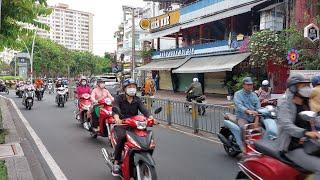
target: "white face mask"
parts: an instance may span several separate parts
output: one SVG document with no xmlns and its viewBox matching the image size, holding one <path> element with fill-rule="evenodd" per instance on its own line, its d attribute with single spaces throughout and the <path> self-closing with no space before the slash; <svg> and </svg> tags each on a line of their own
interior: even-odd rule
<svg viewBox="0 0 320 180">
<path fill-rule="evenodd" d="M 304 87 L 298 90 L 298 92 L 302 97 L 309 98 L 311 94 L 312 90 L 313 89 L 309 86 L 305 86 L 307 87 Z"/>
<path fill-rule="evenodd" d="M 102 90 L 105 86 L 105 84 L 104 83 L 100 83 L 99 86 Z"/>
<path fill-rule="evenodd" d="M 81 83 L 82 85 L 86 85 L 86 81 L 82 81 Z"/>
<path fill-rule="evenodd" d="M 126 91 L 127 95 L 131 96 L 135 96 L 136 94 L 137 89 L 135 88 L 127 88 Z"/>
</svg>

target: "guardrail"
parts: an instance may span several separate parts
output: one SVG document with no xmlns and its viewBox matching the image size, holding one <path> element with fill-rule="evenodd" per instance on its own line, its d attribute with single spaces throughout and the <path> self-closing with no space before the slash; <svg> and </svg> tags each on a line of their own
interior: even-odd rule
<svg viewBox="0 0 320 180">
<path fill-rule="evenodd" d="M 147 107 L 150 111 L 154 111 L 157 108 L 162 107 L 163 111 L 156 115 L 155 116 L 156 119 L 166 122 L 169 125 L 175 124 L 193 129 L 194 133 L 198 133 L 199 130 L 215 134 L 217 134 L 223 124 L 224 116 L 223 118 L 224 113 L 233 113 L 234 109 L 230 107 L 220 105 L 206 104 L 192 102 L 185 102 L 169 100 L 158 99 L 149 97 L 141 97 L 144 101 Z M 205 111 L 205 113 L 201 112 Z"/>
</svg>

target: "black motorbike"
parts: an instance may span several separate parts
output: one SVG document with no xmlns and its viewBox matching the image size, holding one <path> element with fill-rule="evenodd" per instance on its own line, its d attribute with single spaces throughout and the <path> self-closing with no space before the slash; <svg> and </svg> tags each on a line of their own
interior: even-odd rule
<svg viewBox="0 0 320 180">
<path fill-rule="evenodd" d="M 23 102 L 21 103 L 27 108 L 25 109 L 31 110 L 32 107 L 34 102 L 34 90 L 30 88 L 29 88 L 25 90 L 24 97 L 25 98 Z"/>
<path fill-rule="evenodd" d="M 9 94 L 9 90 L 6 85 L 2 84 L 4 85 L 0 85 L 0 92 L 6 92 L 4 93 Z"/>
<path fill-rule="evenodd" d="M 16 88 L 16 95 L 20 98 L 24 97 L 23 96 L 24 91 L 23 86 L 25 85 L 21 84 L 19 85 L 17 85 Z"/>
<path fill-rule="evenodd" d="M 202 115 L 201 116 L 205 115 L 206 111 L 206 104 L 205 106 L 206 102 L 205 101 L 206 97 L 204 95 L 197 97 L 189 99 L 188 96 L 193 92 L 191 91 L 190 91 L 187 96 L 186 98 L 187 102 L 190 102 L 197 103 L 198 111 L 198 115 Z M 185 110 L 188 112 L 192 112 L 193 105 L 191 104 L 186 104 L 185 106 Z"/>
<path fill-rule="evenodd" d="M 44 88 L 42 87 L 38 88 L 37 88 L 35 92 L 36 96 L 39 102 L 40 101 L 43 99 L 44 92 Z"/>
</svg>

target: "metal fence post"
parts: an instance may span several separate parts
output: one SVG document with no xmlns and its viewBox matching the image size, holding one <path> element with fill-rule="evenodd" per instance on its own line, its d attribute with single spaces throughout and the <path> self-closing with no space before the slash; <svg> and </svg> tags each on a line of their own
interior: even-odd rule
<svg viewBox="0 0 320 180">
<path fill-rule="evenodd" d="M 171 125 L 172 121 L 172 105 L 171 101 L 168 100 L 166 104 L 167 119 L 168 126 L 169 125 Z"/>
<path fill-rule="evenodd" d="M 192 105 L 192 114 L 193 126 L 194 132 L 195 134 L 199 132 L 199 122 L 197 116 L 197 114 L 198 110 L 197 112 L 198 107 L 197 109 L 198 105 L 197 104 L 193 102 Z"/>
<path fill-rule="evenodd" d="M 151 106 L 152 102 L 151 98 L 147 97 L 146 96 L 147 108 L 150 112 L 151 110 L 151 108 L 152 104 Z"/>
</svg>

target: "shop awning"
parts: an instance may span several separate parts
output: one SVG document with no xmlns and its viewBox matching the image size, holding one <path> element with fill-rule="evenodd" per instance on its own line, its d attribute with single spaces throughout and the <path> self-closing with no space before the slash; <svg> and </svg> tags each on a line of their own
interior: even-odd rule
<svg viewBox="0 0 320 180">
<path fill-rule="evenodd" d="M 185 29 L 191 27 L 197 26 L 203 24 L 219 20 L 237 15 L 245 13 L 250 12 L 252 8 L 269 0 L 261 0 L 261 1 L 254 3 L 242 6 L 235 9 L 227 10 L 229 11 L 222 12 L 208 16 L 208 17 L 194 19 L 194 20 L 181 26 L 181 29 Z"/>
<path fill-rule="evenodd" d="M 175 70 L 173 70 L 173 73 L 198 73 L 217 72 L 228 71 L 232 71 L 232 68 L 249 57 L 251 53 L 242 53 L 240 54 L 236 54 L 220 55 L 214 56 L 194 57 L 192 58 L 182 66 Z"/>
<path fill-rule="evenodd" d="M 182 59 L 178 59 L 156 60 L 155 62 L 155 60 L 143 66 L 136 68 L 136 70 L 144 70 L 148 71 L 155 70 L 169 70 L 174 69 L 179 67 L 188 61 L 189 58 L 180 58 Z"/>
</svg>

